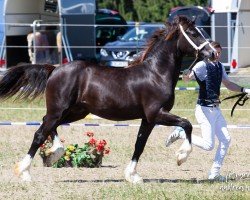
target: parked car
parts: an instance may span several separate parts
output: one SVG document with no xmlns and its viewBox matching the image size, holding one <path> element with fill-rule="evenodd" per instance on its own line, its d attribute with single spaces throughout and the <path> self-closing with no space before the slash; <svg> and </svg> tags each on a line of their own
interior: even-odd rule
<svg viewBox="0 0 250 200">
<path fill-rule="evenodd" d="M 117 40 L 117 37 L 120 36 L 124 35 L 127 31 L 127 29 L 128 29 L 126 20 L 116 11 L 107 9 L 98 9 L 97 13 L 96 14 L 96 26 L 97 24 L 96 33 L 96 41 L 97 47 L 100 46 L 102 46 L 109 42 L 111 42 Z"/>
<path fill-rule="evenodd" d="M 161 28 L 165 25 L 161 24 L 155 24 L 143 23 L 141 24 L 136 24 L 136 26 L 127 32 L 124 36 L 120 37 L 117 41 L 107 43 L 100 51 L 100 59 L 101 63 L 107 66 L 116 67 L 124 67 L 128 66 L 129 62 L 134 60 L 134 59 L 141 50 L 145 47 L 146 43 L 148 40 L 156 30 Z"/>
<path fill-rule="evenodd" d="M 211 15 L 212 15 L 214 11 L 209 7 L 193 6 L 184 6 L 182 7 L 178 7 L 172 8 L 169 14 L 168 19 L 169 22 L 172 22 L 175 17 L 179 15 L 182 15 L 187 17 L 191 20 L 194 20 L 196 25 L 208 35 L 211 37 Z"/>
<path fill-rule="evenodd" d="M 3 17 L 0 17 L 0 73 L 3 69 L 4 70 L 5 63 L 4 56 L 3 45 L 4 47 L 4 22 Z M 3 7 L 1 7 L 0 10 L 0 16 L 3 16 Z M 3 4 L 3 0 L 0 0 L 0 5 L 2 5 Z"/>
</svg>

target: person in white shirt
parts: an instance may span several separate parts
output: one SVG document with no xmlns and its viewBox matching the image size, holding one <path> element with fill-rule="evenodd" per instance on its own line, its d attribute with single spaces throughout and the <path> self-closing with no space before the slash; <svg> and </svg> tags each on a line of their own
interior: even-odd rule
<svg viewBox="0 0 250 200">
<path fill-rule="evenodd" d="M 237 92 L 244 92 L 250 94 L 250 89 L 244 88 L 230 81 L 221 62 L 219 62 L 221 55 L 222 50 L 221 45 L 217 42 L 212 42 L 211 45 L 215 48 L 217 52 L 214 60 L 201 61 L 197 63 L 194 67 L 183 75 L 183 80 L 187 82 L 195 78 L 199 85 L 199 94 L 195 111 L 195 115 L 201 129 L 202 137 L 192 134 L 192 144 L 198 147 L 207 151 L 213 150 L 215 143 L 215 136 L 217 136 L 219 143 L 214 160 L 208 178 L 209 180 L 218 181 L 226 181 L 226 177 L 220 176 L 220 170 L 222 166 L 223 162 L 228 150 L 231 138 L 228 132 L 226 120 L 225 120 L 219 107 L 220 101 L 220 91 L 221 83 L 223 83 L 227 89 Z M 176 127 L 172 134 L 168 138 L 166 142 L 166 146 L 170 146 L 174 142 L 179 139 L 185 139 L 185 131 L 180 127 Z"/>
</svg>

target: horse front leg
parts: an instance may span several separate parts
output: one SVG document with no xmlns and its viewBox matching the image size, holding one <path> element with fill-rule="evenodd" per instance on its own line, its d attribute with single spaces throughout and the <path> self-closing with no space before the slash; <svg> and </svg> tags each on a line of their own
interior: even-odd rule
<svg viewBox="0 0 250 200">
<path fill-rule="evenodd" d="M 129 182 L 133 183 L 134 184 L 138 183 L 142 183 L 143 181 L 142 177 L 138 174 L 136 169 L 138 161 L 143 151 L 149 136 L 152 131 L 153 127 L 154 129 L 155 124 L 149 123 L 144 119 L 142 119 L 137 138 L 135 145 L 134 155 L 133 153 L 132 159 L 125 170 L 125 179 Z"/>
<path fill-rule="evenodd" d="M 178 166 L 185 162 L 192 151 L 191 136 L 192 130 L 192 126 L 190 122 L 188 120 L 172 114 L 167 111 L 163 109 L 160 109 L 155 119 L 155 123 L 160 125 L 173 126 L 179 126 L 183 128 L 186 134 L 186 137 L 180 148 L 177 152 L 176 154 L 177 158 L 177 162 Z"/>
</svg>

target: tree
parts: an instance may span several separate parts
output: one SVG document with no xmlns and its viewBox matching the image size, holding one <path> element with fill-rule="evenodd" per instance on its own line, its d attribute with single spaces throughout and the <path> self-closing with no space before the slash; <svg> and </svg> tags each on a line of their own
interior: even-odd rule
<svg viewBox="0 0 250 200">
<path fill-rule="evenodd" d="M 172 7 L 173 8 L 179 6 L 196 5 L 203 6 L 207 6 L 210 1 L 208 0 L 184 0 L 186 1 L 180 0 L 98 0 L 98 7 L 101 8 L 106 8 L 115 10 L 119 11 L 122 16 L 128 21 L 135 21 L 158 22 L 162 22 L 166 21 L 168 15 Z"/>
</svg>

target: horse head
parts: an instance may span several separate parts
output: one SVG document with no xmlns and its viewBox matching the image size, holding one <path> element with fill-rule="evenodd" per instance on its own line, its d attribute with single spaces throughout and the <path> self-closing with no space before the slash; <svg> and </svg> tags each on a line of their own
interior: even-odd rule
<svg viewBox="0 0 250 200">
<path fill-rule="evenodd" d="M 183 16 L 179 16 L 174 19 L 173 24 L 169 23 L 165 24 L 168 26 L 169 32 L 166 39 L 169 40 L 173 38 L 174 37 L 176 37 L 178 50 L 184 55 L 194 55 L 200 59 L 209 58 L 214 58 L 215 53 L 216 51 L 211 45 L 207 39 L 204 36 L 200 30 L 196 27 L 194 22 Z"/>
</svg>

